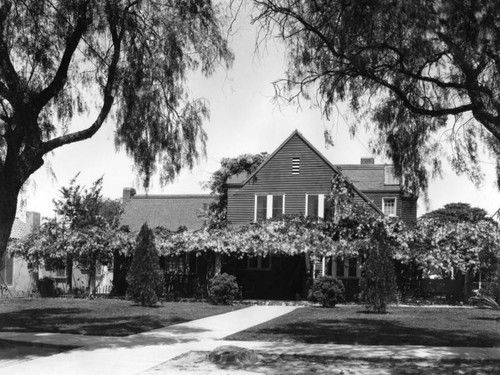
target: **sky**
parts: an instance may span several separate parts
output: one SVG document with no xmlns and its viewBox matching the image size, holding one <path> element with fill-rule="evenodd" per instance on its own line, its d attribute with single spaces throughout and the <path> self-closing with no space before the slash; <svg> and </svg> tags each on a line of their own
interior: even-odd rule
<svg viewBox="0 0 500 375">
<path fill-rule="evenodd" d="M 269 41 L 256 52 L 256 28 L 250 24 L 250 15 L 243 10 L 234 26 L 231 45 L 235 54 L 235 60 L 231 70 L 219 69 L 212 77 L 207 79 L 195 74 L 187 83 L 192 97 L 203 97 L 210 103 L 211 117 L 203 126 L 208 135 L 206 159 L 202 159 L 191 171 L 185 169 L 172 184 L 163 187 L 154 179 L 147 194 L 185 194 L 208 193 L 201 186 L 220 165 L 220 160 L 225 157 L 234 157 L 244 153 L 273 152 L 296 128 L 321 152 L 334 164 L 358 164 L 361 157 L 372 156 L 368 148 L 369 134 L 364 133 L 362 125 L 356 137 L 350 137 L 347 124 L 356 120 L 347 107 L 339 102 L 337 111 L 328 120 L 309 102 L 302 102 L 301 109 L 295 104 L 278 106 L 273 100 L 274 91 L 272 82 L 284 77 L 286 66 L 284 48 L 279 41 Z M 68 185 L 70 180 L 78 174 L 78 183 L 88 186 L 103 175 L 103 195 L 108 198 L 120 198 L 124 187 L 134 187 L 139 195 L 146 193 L 134 170 L 133 164 L 123 151 L 114 150 L 114 121 L 109 119 L 92 139 L 59 148 L 45 158 L 45 165 L 32 176 L 26 196 L 26 206 L 19 210 L 20 215 L 26 210 L 40 212 L 44 218 L 53 216 L 53 199 L 60 197 L 59 188 Z M 445 164 L 443 177 L 432 180 L 428 191 L 429 202 L 419 199 L 418 216 L 452 202 L 465 202 L 485 209 L 490 215 L 500 208 L 500 194 L 496 189 L 494 163 L 485 156 L 481 161 L 486 177 L 479 187 L 474 186 L 465 176 L 458 176 Z M 93 121 L 91 117 L 75 118 L 74 128 L 86 127 Z M 324 130 L 329 130 L 333 137 L 334 146 L 325 146 Z M 375 156 L 375 163 L 389 162 L 383 158 Z"/>
</svg>

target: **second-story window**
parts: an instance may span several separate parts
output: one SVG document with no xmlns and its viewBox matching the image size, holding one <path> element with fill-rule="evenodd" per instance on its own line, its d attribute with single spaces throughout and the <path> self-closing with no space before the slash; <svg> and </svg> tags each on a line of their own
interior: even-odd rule
<svg viewBox="0 0 500 375">
<path fill-rule="evenodd" d="M 386 216 L 396 216 L 396 198 L 383 198 L 383 211 Z"/>
<path fill-rule="evenodd" d="M 266 219 L 267 217 L 267 195 L 258 195 L 256 198 L 256 213 L 255 220 L 258 221 L 262 221 Z"/>
<path fill-rule="evenodd" d="M 306 216 L 325 218 L 325 194 L 306 194 Z"/>
<path fill-rule="evenodd" d="M 256 195 L 255 202 L 255 213 L 254 217 L 255 221 L 262 221 L 268 219 L 281 219 L 285 211 L 285 195 Z"/>
</svg>

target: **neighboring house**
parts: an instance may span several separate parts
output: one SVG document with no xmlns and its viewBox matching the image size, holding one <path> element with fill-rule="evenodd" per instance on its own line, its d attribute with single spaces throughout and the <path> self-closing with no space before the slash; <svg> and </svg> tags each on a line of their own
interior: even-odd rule
<svg viewBox="0 0 500 375">
<path fill-rule="evenodd" d="M 3 269 L 0 269 L 0 290 L 2 296 L 24 296 L 29 295 L 34 286 L 32 287 L 26 261 L 20 258 L 12 257 L 5 253 L 4 263 Z M 22 239 L 40 226 L 40 214 L 35 212 L 28 211 L 26 214 L 26 220 L 24 221 L 16 217 L 12 229 L 10 239 L 15 240 Z"/>
<path fill-rule="evenodd" d="M 325 213 L 325 200 L 331 189 L 332 175 L 342 174 L 352 182 L 356 201 L 364 204 L 380 214 L 400 217 L 407 223 L 416 221 L 417 198 L 403 193 L 399 181 L 392 175 L 392 165 L 375 165 L 373 158 L 364 158 L 361 165 L 334 165 L 296 130 L 252 174 L 234 176 L 228 182 L 228 220 L 233 224 L 245 224 L 255 221 L 280 217 L 284 214 L 302 214 L 324 218 Z M 317 275 L 333 275 L 343 280 L 351 295 L 355 293 L 361 273 L 360 259 L 321 259 L 311 265 L 303 256 L 274 256 L 244 259 L 225 268 L 236 275 L 246 297 L 269 298 L 297 298 L 304 295 L 307 288 L 307 274 Z"/>
</svg>

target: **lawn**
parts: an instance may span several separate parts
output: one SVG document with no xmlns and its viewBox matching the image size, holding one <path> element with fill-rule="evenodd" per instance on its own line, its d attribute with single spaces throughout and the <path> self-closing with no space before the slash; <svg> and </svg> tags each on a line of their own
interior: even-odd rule
<svg viewBox="0 0 500 375">
<path fill-rule="evenodd" d="M 414 307 L 390 307 L 387 314 L 368 314 L 361 306 L 349 305 L 330 309 L 316 308 L 312 307 L 300 308 L 286 315 L 228 337 L 229 340 L 262 341 L 282 341 L 303 343 L 365 345 L 408 345 L 500 347 L 500 311 L 482 309 L 460 308 Z"/>
<path fill-rule="evenodd" d="M 116 299 L 96 299 L 92 300 L 56 298 L 40 298 L 36 299 L 0 299 L 0 331 L 74 333 L 87 335 L 124 336 L 223 313 L 242 308 L 237 306 L 217 306 L 204 303 L 170 302 L 151 308 L 135 305 L 131 301 Z"/>
</svg>

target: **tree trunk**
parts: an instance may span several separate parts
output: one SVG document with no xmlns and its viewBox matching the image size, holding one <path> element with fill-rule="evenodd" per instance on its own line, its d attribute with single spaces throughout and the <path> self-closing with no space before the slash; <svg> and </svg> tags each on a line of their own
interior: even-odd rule
<svg viewBox="0 0 500 375">
<path fill-rule="evenodd" d="M 15 218 L 17 208 L 17 204 L 19 189 L 17 189 L 10 183 L 8 179 L 2 179 L 6 175 L 0 171 L 0 259 L 3 259 L 7 249 L 7 245 L 10 238 L 11 232 Z"/>
<path fill-rule="evenodd" d="M 66 259 L 65 274 L 66 272 L 66 283 L 68 287 L 68 291 L 71 292 L 72 292 L 72 286 L 73 266 L 73 260 L 71 256 L 69 254 Z"/>
<path fill-rule="evenodd" d="M 88 276 L 89 278 L 88 283 L 89 297 L 94 297 L 96 292 L 96 272 L 95 268 L 90 270 Z"/>
</svg>

